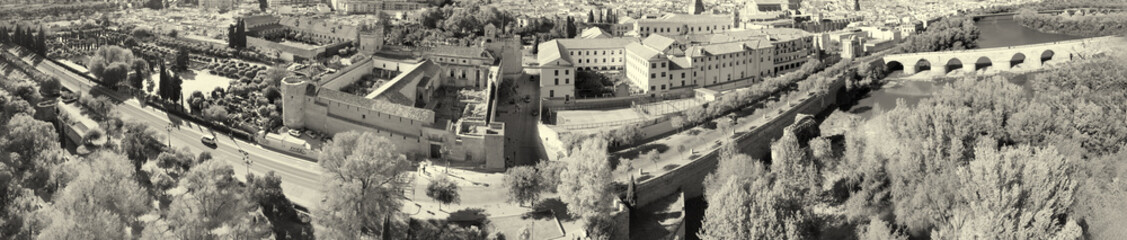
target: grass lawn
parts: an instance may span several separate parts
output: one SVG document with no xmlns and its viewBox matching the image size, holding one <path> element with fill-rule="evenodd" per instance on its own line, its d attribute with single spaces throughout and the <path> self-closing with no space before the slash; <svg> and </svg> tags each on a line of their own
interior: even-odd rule
<svg viewBox="0 0 1127 240">
<path fill-rule="evenodd" d="M 541 217 L 530 217 L 526 218 L 522 213 L 517 215 L 494 217 L 490 218 L 490 224 L 493 231 L 502 233 L 508 239 L 519 239 L 522 229 L 529 227 L 532 231 L 532 237 L 529 239 L 551 239 L 563 237 L 564 233 L 560 229 L 557 219 L 549 214 Z"/>
</svg>

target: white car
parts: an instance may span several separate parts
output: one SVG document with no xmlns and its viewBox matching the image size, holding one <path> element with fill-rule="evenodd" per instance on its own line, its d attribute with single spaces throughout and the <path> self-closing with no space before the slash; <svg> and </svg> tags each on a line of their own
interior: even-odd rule
<svg viewBox="0 0 1127 240">
<path fill-rule="evenodd" d="M 205 144 L 206 145 L 212 146 L 216 145 L 216 140 L 214 136 L 208 135 L 206 135 L 201 138 L 201 142 Z"/>
<path fill-rule="evenodd" d="M 302 134 L 301 131 L 294 129 L 292 129 L 288 131 L 289 134 L 294 137 L 301 137 Z"/>
</svg>

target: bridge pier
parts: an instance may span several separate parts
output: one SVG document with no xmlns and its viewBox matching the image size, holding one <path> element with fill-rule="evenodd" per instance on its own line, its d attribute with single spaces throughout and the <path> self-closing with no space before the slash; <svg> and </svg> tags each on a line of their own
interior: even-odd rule
<svg viewBox="0 0 1127 240">
<path fill-rule="evenodd" d="M 967 63 L 964 63 L 962 67 L 963 70 L 969 72 L 973 72 L 977 70 L 976 62 L 971 62 Z"/>
</svg>

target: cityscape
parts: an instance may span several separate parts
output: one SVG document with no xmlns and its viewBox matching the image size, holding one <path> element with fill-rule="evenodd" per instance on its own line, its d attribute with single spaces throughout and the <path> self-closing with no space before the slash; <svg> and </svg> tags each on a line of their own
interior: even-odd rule
<svg viewBox="0 0 1127 240">
<path fill-rule="evenodd" d="M 1119 0 L 259 0 L 156 0 L 56 1 L 0 0 L 0 239 L 306 239 L 597 240 L 704 239 L 1127 239 L 1127 107 L 1127 2 Z"/>
</svg>

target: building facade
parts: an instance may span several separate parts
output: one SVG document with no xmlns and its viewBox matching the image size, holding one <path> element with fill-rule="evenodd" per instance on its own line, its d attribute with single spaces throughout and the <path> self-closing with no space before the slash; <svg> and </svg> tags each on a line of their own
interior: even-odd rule
<svg viewBox="0 0 1127 240">
<path fill-rule="evenodd" d="M 539 52 L 537 56 L 538 64 L 536 67 L 539 72 L 540 97 L 546 99 L 560 99 L 569 100 L 575 96 L 575 85 L 574 81 L 577 69 L 565 51 L 557 41 L 549 41 L 538 45 Z"/>
<path fill-rule="evenodd" d="M 428 7 L 431 4 L 424 0 L 338 0 L 335 5 L 336 9 L 342 13 L 347 14 L 357 14 L 374 13 L 384 11 L 412 11 Z"/>
<path fill-rule="evenodd" d="M 773 48 L 766 38 L 755 39 L 749 38 L 734 38 L 726 37 L 722 35 L 709 38 L 684 38 L 674 39 L 659 35 L 654 35 L 644 40 L 639 44 L 632 44 L 627 47 L 627 76 L 631 83 L 638 87 L 645 93 L 656 95 L 667 90 L 685 87 L 705 87 L 739 81 L 755 81 L 772 74 Z"/>
<path fill-rule="evenodd" d="M 637 19 L 633 21 L 633 30 L 627 35 L 632 35 L 640 37 L 647 37 L 652 34 L 673 35 L 722 33 L 733 29 L 738 26 L 739 19 L 734 15 L 697 15 L 675 14 L 667 14 L 657 18 L 647 18 Z"/>
</svg>

